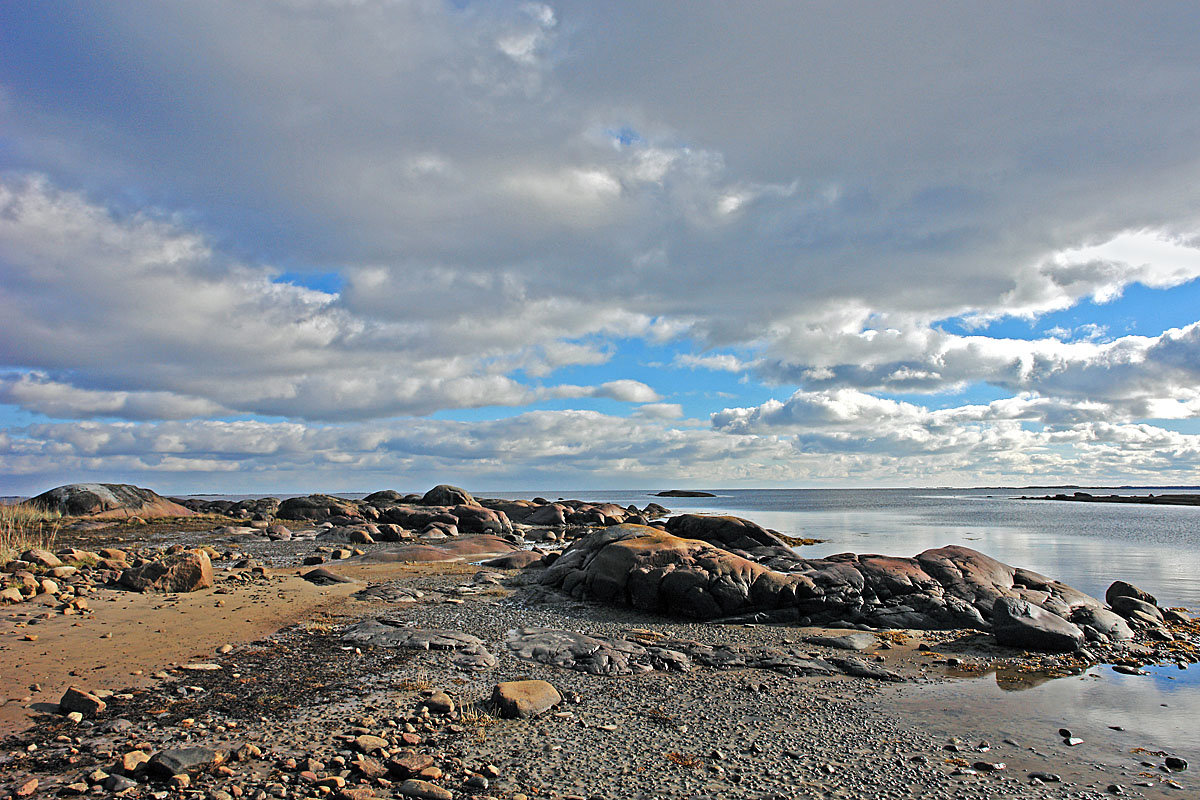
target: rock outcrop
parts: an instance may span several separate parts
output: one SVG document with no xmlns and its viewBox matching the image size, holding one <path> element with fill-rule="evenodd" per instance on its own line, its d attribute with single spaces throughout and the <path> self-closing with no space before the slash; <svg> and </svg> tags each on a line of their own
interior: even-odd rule
<svg viewBox="0 0 1200 800">
<path fill-rule="evenodd" d="M 280 503 L 276 514 L 280 519 L 321 521 L 336 516 L 355 518 L 360 516 L 354 501 L 321 494 L 308 495 L 310 496 L 288 498 Z"/>
<path fill-rule="evenodd" d="M 666 531 L 680 538 L 701 540 L 727 551 L 735 552 L 740 551 L 752 554 L 758 559 L 771 556 L 794 557 L 794 553 L 784 541 L 754 522 L 733 516 L 716 516 L 681 514 L 666 520 Z"/>
<path fill-rule="evenodd" d="M 468 492 L 462 488 L 450 485 L 442 484 L 431 489 L 420 499 L 423 505 L 441 506 L 477 505 L 475 498 Z"/>
<path fill-rule="evenodd" d="M 888 628 L 948 629 L 963 628 L 990 629 L 995 605 L 1002 598 L 1020 599 L 1064 620 L 1078 609 L 1101 608 L 1098 600 L 1037 573 L 1010 566 L 968 548 L 952 546 L 925 551 L 913 558 L 844 554 L 809 560 L 795 558 L 786 573 L 699 539 L 685 539 L 652 527 L 621 524 L 592 534 L 573 543 L 542 575 L 541 582 L 573 595 L 658 612 L 703 619 L 751 615 L 803 624 L 849 623 Z M 742 542 L 719 528 L 702 532 L 723 541 Z M 756 543 L 761 535 L 751 529 L 747 535 Z"/>
<path fill-rule="evenodd" d="M 184 517 L 193 515 L 193 511 L 157 494 L 151 490 L 126 484 L 110 484 L 85 483 L 60 486 L 32 498 L 30 504 L 42 510 L 67 516 L 83 516 L 103 519 Z"/>
</svg>

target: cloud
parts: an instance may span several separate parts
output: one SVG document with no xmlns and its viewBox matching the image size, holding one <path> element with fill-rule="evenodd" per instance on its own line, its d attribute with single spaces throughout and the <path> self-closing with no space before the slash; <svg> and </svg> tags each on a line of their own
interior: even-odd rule
<svg viewBox="0 0 1200 800">
<path fill-rule="evenodd" d="M 500 2 L 494 3 L 182 0 L 147 8 L 77 3 L 50 13 L 33 5 L 11 13 L 12 44 L 0 65 L 0 315 L 0 401 L 40 416 L 76 421 L 80 437 L 127 435 L 86 421 L 172 422 L 241 416 L 298 423 L 309 447 L 341 424 L 365 442 L 312 451 L 316 460 L 411 468 L 367 441 L 402 418 L 458 409 L 604 399 L 641 405 L 632 422 L 595 422 L 609 435 L 647 435 L 669 450 L 675 434 L 728 460 L 726 479 L 796 481 L 807 467 L 787 465 L 805 447 L 826 449 L 829 475 L 875 475 L 885 454 L 909 457 L 913 478 L 939 470 L 1027 469 L 1035 452 L 1039 469 L 1078 475 L 1083 454 L 1108 470 L 1123 456 L 1135 472 L 1151 463 L 1135 441 L 1169 441 L 1184 460 L 1191 441 L 1135 427 L 1140 419 L 1195 417 L 1200 399 L 1200 331 L 1183 319 L 1133 337 L 1107 319 L 1079 319 L 1030 342 L 992 334 L 994 322 L 1113 302 L 1136 284 L 1177 297 L 1200 277 L 1200 163 L 1191 134 L 1200 122 L 1200 65 L 1184 32 L 1196 27 L 1192 8 L 1129 8 L 1098 15 L 1067 8 L 966 3 L 925 15 L 898 8 L 617 4 Z M 697 435 L 662 398 L 721 372 L 740 373 L 744 394 Z M 941 414 L 879 396 L 888 393 L 951 395 L 985 383 L 1015 404 Z M 601 455 L 564 437 L 529 440 L 589 469 L 666 468 L 657 454 Z M 488 451 L 473 436 L 505 437 L 550 421 L 520 414 L 510 426 L 410 429 L 457 437 L 463 460 Z M 621 371 L 641 347 L 666 368 L 653 388 Z M 129 471 L 158 469 L 149 440 L 130 434 Z M 4 432 L 18 450 L 70 438 Z M 243 463 L 216 447 L 209 466 Z"/>
<path fill-rule="evenodd" d="M 597 397 L 632 403 L 651 403 L 660 399 L 659 394 L 646 384 L 631 379 L 622 379 L 604 383 L 598 386 L 582 386 L 562 385 L 549 388 L 544 392 L 549 396 L 559 398 Z"/>
<path fill-rule="evenodd" d="M 683 415 L 683 410 L 681 404 L 669 403 L 650 403 L 640 406 L 633 411 L 634 416 L 644 419 L 653 420 L 679 420 Z"/>
<path fill-rule="evenodd" d="M 140 423 L 85 422 L 36 424 L 0 437 L 0 464 L 15 491 L 38 492 L 64 474 L 75 480 L 122 480 L 128 475 L 163 492 L 202 491 L 213 480 L 251 492 L 290 490 L 359 491 L 368 486 L 416 490 L 443 479 L 485 489 L 516 485 L 568 490 L 581 484 L 617 488 L 681 480 L 728 486 L 797 485 L 897 485 L 897 464 L 902 462 L 906 481 L 966 484 L 1061 481 L 1105 484 L 1118 475 L 1134 479 L 1187 480 L 1200 456 L 1200 437 L 1140 424 L 1086 422 L 1045 430 L 1027 430 L 1020 421 L 1040 414 L 1023 408 L 983 410 L 942 415 L 901 404 L 873 404 L 855 397 L 808 399 L 809 419 L 841 415 L 848 405 L 865 402 L 871 412 L 862 424 L 808 427 L 801 414 L 770 430 L 760 422 L 734 436 L 723 430 L 674 428 L 670 420 L 616 417 L 588 411 L 537 411 L 480 423 L 426 419 L 324 426 L 274 422 L 193 420 Z M 987 425 L 970 420 L 973 414 L 990 421 Z"/>
</svg>

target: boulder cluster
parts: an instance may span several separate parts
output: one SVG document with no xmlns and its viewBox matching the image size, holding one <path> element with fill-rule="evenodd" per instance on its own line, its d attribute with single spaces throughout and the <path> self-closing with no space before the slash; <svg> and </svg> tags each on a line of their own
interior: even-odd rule
<svg viewBox="0 0 1200 800">
<path fill-rule="evenodd" d="M 276 518 L 286 522 L 324 525 L 326 529 L 317 537 L 321 540 L 360 544 L 404 541 L 417 538 L 428 541 L 468 534 L 485 534 L 534 541 L 559 541 L 565 538 L 565 531 L 570 528 L 609 526 L 629 522 L 645 524 L 668 513 L 667 509 L 653 502 L 642 508 L 605 503 L 537 498 L 529 500 L 478 499 L 462 488 L 444 484 L 436 486 L 424 494 L 405 494 L 392 490 L 378 491 L 358 500 L 318 494 L 280 500 L 272 498 L 238 501 L 184 499 L 179 501 L 193 511 L 263 522 Z"/>
<path fill-rule="evenodd" d="M 1133 628 L 1164 631 L 1167 612 L 1158 608 L 1153 598 L 1125 583 L 1113 584 L 1104 603 L 1065 584 L 1026 569 L 1010 566 L 969 548 L 951 546 L 928 550 L 911 558 L 846 553 L 818 559 L 802 559 L 768 531 L 738 518 L 683 515 L 670 519 L 663 528 L 628 524 L 611 527 L 579 539 L 551 562 L 539 580 L 570 595 L 662 613 L 702 619 L 728 618 L 767 619 L 809 625 L 854 625 L 876 628 L 948 629 L 970 628 L 993 632 L 1001 643 L 1028 649 L 1058 652 L 1072 652 L 1088 642 L 1107 643 L 1133 639 Z"/>
</svg>

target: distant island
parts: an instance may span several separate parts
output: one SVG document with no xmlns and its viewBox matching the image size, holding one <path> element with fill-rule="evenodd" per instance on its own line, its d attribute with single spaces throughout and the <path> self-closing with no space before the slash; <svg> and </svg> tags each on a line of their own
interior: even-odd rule
<svg viewBox="0 0 1200 800">
<path fill-rule="evenodd" d="M 1085 492 L 1077 491 L 1071 494 L 1059 494 L 1036 497 L 1022 496 L 1021 499 L 1030 500 L 1044 500 L 1107 503 L 1147 504 L 1152 505 L 1177 505 L 1200 506 L 1200 494 L 1122 495 L 1095 495 Z"/>
<path fill-rule="evenodd" d="M 685 498 L 708 497 L 716 497 L 717 495 L 708 492 L 692 490 L 668 490 L 656 493 L 652 496 L 661 497 Z"/>
</svg>

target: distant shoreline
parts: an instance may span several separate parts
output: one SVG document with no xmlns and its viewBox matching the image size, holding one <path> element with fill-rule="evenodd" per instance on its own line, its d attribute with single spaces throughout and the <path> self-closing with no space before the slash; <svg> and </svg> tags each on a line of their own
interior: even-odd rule
<svg viewBox="0 0 1200 800">
<path fill-rule="evenodd" d="M 1148 505 L 1167 505 L 1200 506 L 1200 494 L 1127 495 L 1095 495 L 1085 492 L 1077 491 L 1070 495 L 1062 494 L 1035 497 L 1021 496 L 1021 500 L 1041 500 L 1075 502 L 1139 504 Z"/>
</svg>

